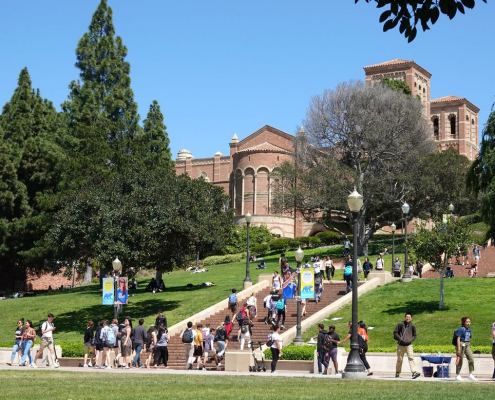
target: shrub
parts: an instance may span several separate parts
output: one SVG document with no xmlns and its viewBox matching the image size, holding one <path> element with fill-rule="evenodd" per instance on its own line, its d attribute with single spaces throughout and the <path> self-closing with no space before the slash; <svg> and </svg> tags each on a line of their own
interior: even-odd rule
<svg viewBox="0 0 495 400">
<path fill-rule="evenodd" d="M 64 342 L 56 341 L 55 343 L 56 345 L 60 345 L 62 348 L 62 356 L 65 357 L 84 357 L 85 352 L 85 348 L 83 343 L 81 342 Z"/>
<path fill-rule="evenodd" d="M 288 243 L 289 248 L 292 249 L 296 249 L 300 246 L 300 242 L 299 239 L 295 238 L 297 239 L 290 239 Z"/>
<path fill-rule="evenodd" d="M 269 242 L 269 246 L 271 250 L 276 251 L 285 251 L 289 246 L 289 240 L 291 239 L 285 238 L 281 238 L 279 239 L 274 239 Z"/>
<path fill-rule="evenodd" d="M 299 242 L 302 247 L 309 247 L 310 245 L 310 237 L 306 236 L 302 236 L 297 238 L 299 241 Z"/>
<path fill-rule="evenodd" d="M 324 245 L 328 245 L 339 244 L 341 241 L 341 236 L 339 233 L 332 231 L 326 231 L 324 232 L 320 232 L 315 235 L 317 236 Z"/>
<path fill-rule="evenodd" d="M 314 351 L 316 346 L 312 345 L 296 346 L 291 345 L 283 348 L 283 359 L 288 360 L 314 360 Z M 271 349 L 266 349 L 264 353 L 266 358 L 267 359 L 271 359 Z"/>
<path fill-rule="evenodd" d="M 475 224 L 481 222 L 482 222 L 482 220 L 481 216 L 477 213 L 473 214 L 472 214 L 460 217 L 459 220 L 466 222 L 467 225 Z"/>
<path fill-rule="evenodd" d="M 309 244 L 311 248 L 316 248 L 320 246 L 321 242 L 320 238 L 313 236 L 314 237 L 309 237 Z"/>
<path fill-rule="evenodd" d="M 266 243 L 261 243 L 263 244 L 258 244 L 252 247 L 251 251 L 253 254 L 254 255 L 259 256 L 263 256 L 267 253 L 269 249 L 269 245 Z"/>
<path fill-rule="evenodd" d="M 206 258 L 203 262 L 203 266 L 211 266 L 213 265 L 229 263 L 238 262 L 242 261 L 245 257 L 245 253 L 242 253 L 238 254 L 230 254 L 222 256 L 211 256 Z"/>
</svg>

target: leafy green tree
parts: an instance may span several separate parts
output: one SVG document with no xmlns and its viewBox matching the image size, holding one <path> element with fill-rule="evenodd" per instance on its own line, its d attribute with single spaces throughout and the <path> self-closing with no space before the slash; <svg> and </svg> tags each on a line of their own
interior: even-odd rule
<svg viewBox="0 0 495 400">
<path fill-rule="evenodd" d="M 445 151 L 432 153 L 418 159 L 417 177 L 411 184 L 415 199 L 415 206 L 422 210 L 421 217 L 426 219 L 431 218 L 440 218 L 442 214 L 450 212 L 448 208 L 450 204 L 454 205 L 455 213 L 459 215 L 467 215 L 476 212 L 479 206 L 479 203 L 476 197 L 466 191 L 466 179 L 468 170 L 471 162 L 465 156 L 461 155 L 452 147 Z"/>
<path fill-rule="evenodd" d="M 479 155 L 471 165 L 467 177 L 467 187 L 470 192 L 476 195 L 481 195 L 481 202 L 480 213 L 484 222 L 488 224 L 490 228 L 490 234 L 493 238 L 495 234 L 495 110 L 492 105 L 492 110 L 485 125 L 481 142 Z"/>
<path fill-rule="evenodd" d="M 226 253 L 231 254 L 246 252 L 247 236 L 247 226 L 245 225 L 241 227 L 237 226 L 232 231 L 227 245 L 224 250 Z M 273 236 L 265 225 L 256 226 L 250 225 L 250 248 L 253 248 L 261 244 L 269 243 L 273 238 Z"/>
<path fill-rule="evenodd" d="M 80 81 L 73 81 L 70 85 L 70 97 L 62 106 L 69 132 L 76 140 L 71 151 L 69 174 L 66 178 L 66 183 L 73 186 L 84 183 L 89 176 L 105 176 L 116 168 L 120 169 L 132 162 L 133 155 L 138 145 L 137 140 L 141 131 L 138 121 L 137 107 L 130 84 L 130 65 L 125 59 L 128 52 L 121 38 L 116 35 L 112 19 L 112 10 L 108 5 L 106 0 L 102 0 L 92 18 L 88 31 L 79 41 L 76 51 L 76 66 L 80 71 Z"/>
<path fill-rule="evenodd" d="M 155 167 L 158 165 L 171 168 L 173 165 L 171 152 L 169 146 L 170 143 L 164 122 L 163 123 L 164 118 L 159 105 L 155 99 L 150 107 L 147 117 L 143 122 L 143 134 L 141 135 L 142 141 L 142 157 L 145 164 L 151 167 Z"/>
<path fill-rule="evenodd" d="M 471 241 L 469 228 L 463 221 L 457 222 L 452 219 L 445 223 L 437 221 L 431 230 L 427 228 L 425 224 L 420 224 L 416 233 L 412 235 L 408 241 L 410 246 L 418 258 L 422 260 L 425 264 L 428 263 L 440 274 L 440 290 L 439 309 L 443 309 L 444 305 L 444 287 L 443 280 L 449 259 L 457 254 L 457 252 L 463 253 L 467 251 Z"/>
<path fill-rule="evenodd" d="M 45 235 L 50 223 L 50 215 L 53 209 L 51 198 L 56 191 L 60 180 L 60 168 L 65 156 L 63 148 L 64 137 L 60 128 L 60 117 L 51 103 L 41 97 L 39 91 L 33 90 L 28 70 L 24 68 L 20 73 L 17 87 L 10 100 L 3 108 L 0 123 L 3 131 L 1 168 L 2 202 L 4 209 L 2 227 L 1 257 L 4 257 L 3 264 L 22 268 L 28 265 L 35 268 L 43 268 L 43 260 L 45 249 L 38 248 L 36 243 Z"/>
<path fill-rule="evenodd" d="M 441 14 L 447 15 L 451 20 L 456 16 L 457 12 L 465 14 L 465 7 L 471 9 L 475 7 L 475 0 L 364 0 L 368 3 L 375 2 L 378 8 L 389 6 L 381 15 L 379 19 L 380 23 L 384 23 L 383 28 L 384 32 L 394 28 L 399 24 L 399 32 L 407 38 L 408 42 L 412 42 L 415 38 L 417 34 L 417 26 L 419 23 L 424 31 L 431 29 L 429 24 L 434 25 L 437 21 Z M 359 0 L 354 0 L 357 4 Z M 488 0 L 482 0 L 486 3 Z"/>
<path fill-rule="evenodd" d="M 347 198 L 354 185 L 363 196 L 364 203 L 358 217 L 358 251 L 360 255 L 367 253 L 367 244 L 372 235 L 382 227 L 398 221 L 401 217 L 401 203 L 406 201 L 411 204 L 411 214 L 416 217 L 422 210 L 415 203 L 412 183 L 417 177 L 416 170 L 420 157 L 434 151 L 434 145 L 429 137 L 422 113 L 422 104 L 416 99 L 405 96 L 382 85 L 367 87 L 362 82 L 342 83 L 334 90 L 328 90 L 311 100 L 304 123 L 305 132 L 300 132 L 295 139 L 295 162 L 281 165 L 274 177 L 274 208 L 281 213 L 291 212 L 294 208 L 308 220 L 319 221 L 329 229 L 344 234 L 342 223 L 351 228 L 350 215 L 346 202 Z"/>
<path fill-rule="evenodd" d="M 411 89 L 407 83 L 401 79 L 397 79 L 383 78 L 381 82 L 384 85 L 395 91 L 404 93 L 406 95 L 410 97 L 412 93 Z"/>
</svg>

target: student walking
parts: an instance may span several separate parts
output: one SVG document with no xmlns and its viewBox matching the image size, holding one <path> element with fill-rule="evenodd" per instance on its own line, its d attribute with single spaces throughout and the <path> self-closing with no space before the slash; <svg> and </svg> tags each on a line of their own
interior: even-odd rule
<svg viewBox="0 0 495 400">
<path fill-rule="evenodd" d="M 421 375 L 417 370 L 413 355 L 413 348 L 412 344 L 417 337 L 416 328 L 412 322 L 412 313 L 406 313 L 404 321 L 397 324 L 394 330 L 394 338 L 397 342 L 397 355 L 396 372 L 395 377 L 399 378 L 402 369 L 402 365 L 404 354 L 406 354 L 408 358 L 413 380 L 417 378 Z"/>
<path fill-rule="evenodd" d="M 88 321 L 87 326 L 84 337 L 85 352 L 84 359 L 84 367 L 93 367 L 93 364 L 95 364 L 95 356 L 94 333 L 94 321 Z M 91 352 L 90 360 L 88 364 L 87 362 L 89 356 L 90 350 Z"/>
<path fill-rule="evenodd" d="M 457 353 L 456 372 L 456 381 L 462 381 L 464 380 L 460 374 L 462 367 L 464 354 L 468 360 L 469 372 L 468 379 L 472 381 L 477 381 L 478 379 L 473 375 L 474 369 L 474 361 L 473 354 L 471 349 L 470 344 L 472 338 L 472 334 L 470 326 L 471 325 L 471 321 L 470 317 L 461 317 L 461 325 L 456 332 L 455 335 L 457 338 L 456 355 Z"/>
<path fill-rule="evenodd" d="M 31 366 L 35 366 L 37 359 L 42 356 L 45 348 L 49 348 L 49 361 L 50 365 L 54 368 L 58 368 L 59 364 L 55 356 L 53 338 L 53 332 L 56 328 L 53 323 L 54 317 L 50 312 L 47 316 L 47 321 L 44 322 L 41 327 L 41 338 L 40 347 L 37 353 L 34 358 L 33 365 Z"/>
<path fill-rule="evenodd" d="M 184 346 L 186 361 L 186 370 L 192 369 L 193 361 L 194 363 L 194 342 L 196 335 L 196 331 L 192 328 L 193 324 L 190 320 L 187 324 L 187 328 L 181 332 L 180 336 Z"/>
<path fill-rule="evenodd" d="M 327 353 L 330 349 L 323 348 L 325 347 L 327 340 L 326 342 L 327 331 L 324 330 L 324 325 L 320 323 L 318 326 L 319 333 L 317 339 L 317 354 L 318 374 L 323 375 L 321 374 L 327 375 L 328 369 L 328 363 L 325 359 Z M 324 367 L 324 371 L 322 371 L 322 364 Z"/>
<path fill-rule="evenodd" d="M 161 360 L 166 368 L 168 368 L 168 343 L 169 339 L 168 330 L 162 323 L 158 330 L 158 334 L 154 338 L 155 343 L 156 341 L 156 346 L 154 352 L 154 368 L 158 368 Z"/>
<path fill-rule="evenodd" d="M 22 335 L 21 342 L 22 357 L 19 366 L 26 366 L 27 357 L 29 360 L 29 365 L 35 368 L 37 367 L 32 360 L 30 350 L 36 338 L 36 331 L 34 330 L 32 322 L 28 319 L 25 323 L 25 329 Z"/>
<path fill-rule="evenodd" d="M 276 367 L 279 357 L 283 356 L 282 349 L 283 345 L 282 338 L 280 335 L 280 326 L 276 325 L 272 327 L 273 332 L 271 336 L 272 343 L 270 348 L 272 355 L 271 369 L 271 373 L 276 373 Z"/>
<path fill-rule="evenodd" d="M 18 353 L 18 362 L 22 356 L 21 348 L 20 345 L 22 337 L 22 335 L 25 329 L 23 325 L 24 325 L 24 321 L 25 320 L 21 319 L 17 321 L 17 327 L 14 334 L 15 342 L 12 351 L 11 358 L 10 362 L 7 362 L 7 365 L 12 365 L 14 361 L 16 353 L 17 355 Z"/>
<path fill-rule="evenodd" d="M 140 358 L 140 356 L 147 338 L 147 333 L 145 327 L 143 326 L 144 322 L 144 318 L 140 318 L 138 322 L 138 326 L 134 328 L 134 338 L 133 342 L 135 351 L 135 356 L 133 362 L 133 367 L 142 368 L 142 364 Z"/>
</svg>

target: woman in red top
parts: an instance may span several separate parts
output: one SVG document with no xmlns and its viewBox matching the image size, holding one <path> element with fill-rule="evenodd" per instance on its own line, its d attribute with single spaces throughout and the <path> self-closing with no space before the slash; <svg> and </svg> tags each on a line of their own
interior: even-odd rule
<svg viewBox="0 0 495 400">
<path fill-rule="evenodd" d="M 358 334 L 361 338 L 360 340 L 358 337 L 359 347 L 359 354 L 362 361 L 364 365 L 367 370 L 369 376 L 373 375 L 373 372 L 371 372 L 369 363 L 367 361 L 366 357 L 366 353 L 368 350 L 368 341 L 369 339 L 366 325 L 363 321 L 359 321 L 358 326 L 359 326 L 358 330 Z"/>
</svg>

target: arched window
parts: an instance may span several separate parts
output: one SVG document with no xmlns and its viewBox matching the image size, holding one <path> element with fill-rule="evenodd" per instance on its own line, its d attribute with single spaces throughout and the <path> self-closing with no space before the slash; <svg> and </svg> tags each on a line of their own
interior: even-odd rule
<svg viewBox="0 0 495 400">
<path fill-rule="evenodd" d="M 435 139 L 438 139 L 439 133 L 439 119 L 440 118 L 437 117 L 433 118 L 433 131 Z"/>
<path fill-rule="evenodd" d="M 455 115 L 451 115 L 449 116 L 450 124 L 450 130 L 452 136 L 456 135 L 456 119 Z"/>
</svg>

